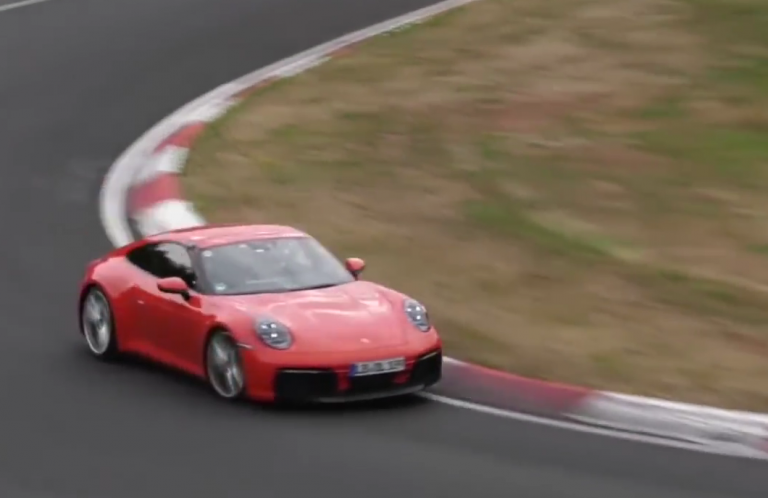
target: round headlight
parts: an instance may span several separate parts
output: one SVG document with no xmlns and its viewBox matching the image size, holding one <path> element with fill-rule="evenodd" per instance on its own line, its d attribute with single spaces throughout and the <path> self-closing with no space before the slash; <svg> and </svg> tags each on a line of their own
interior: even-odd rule
<svg viewBox="0 0 768 498">
<path fill-rule="evenodd" d="M 293 339 L 287 326 L 271 318 L 259 318 L 256 322 L 256 332 L 262 342 L 266 345 L 272 348 L 282 350 L 288 349 L 293 344 Z"/>
<path fill-rule="evenodd" d="M 418 329 L 423 332 L 428 332 L 431 328 L 431 326 L 426 308 L 423 305 L 416 301 L 411 299 L 404 300 L 404 310 L 410 322 Z"/>
</svg>

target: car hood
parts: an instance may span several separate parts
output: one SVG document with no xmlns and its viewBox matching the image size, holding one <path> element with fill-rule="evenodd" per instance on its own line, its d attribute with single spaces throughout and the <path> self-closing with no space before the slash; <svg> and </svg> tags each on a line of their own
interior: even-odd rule
<svg viewBox="0 0 768 498">
<path fill-rule="evenodd" d="M 400 300 L 377 285 L 367 282 L 358 281 L 329 288 L 274 294 L 267 294 L 227 297 L 228 303 L 255 316 L 268 316 L 281 322 L 290 328 L 294 338 L 294 351 L 355 351 L 402 345 L 406 344 L 409 332 L 405 316 L 401 309 Z"/>
</svg>

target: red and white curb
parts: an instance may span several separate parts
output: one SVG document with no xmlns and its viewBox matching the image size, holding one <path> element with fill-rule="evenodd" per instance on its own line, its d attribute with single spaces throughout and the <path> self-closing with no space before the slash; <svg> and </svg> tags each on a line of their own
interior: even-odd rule
<svg viewBox="0 0 768 498">
<path fill-rule="evenodd" d="M 100 215 L 108 236 L 115 246 L 127 245 L 137 236 L 147 236 L 171 230 L 204 225 L 205 221 L 182 196 L 179 175 L 185 164 L 190 147 L 208 123 L 216 120 L 251 93 L 277 80 L 293 76 L 337 56 L 346 54 L 362 40 L 404 28 L 476 0 L 448 0 L 342 37 L 259 70 L 218 88 L 188 104 L 155 126 L 130 147 L 115 163 L 105 179 L 100 198 Z M 471 404 L 509 413 L 520 412 L 552 419 L 573 422 L 701 445 L 710 451 L 762 458 L 768 455 L 768 415 L 733 411 L 600 391 L 530 379 L 446 358 L 444 378 L 432 391 L 433 395 L 451 397 L 453 404 Z"/>
</svg>

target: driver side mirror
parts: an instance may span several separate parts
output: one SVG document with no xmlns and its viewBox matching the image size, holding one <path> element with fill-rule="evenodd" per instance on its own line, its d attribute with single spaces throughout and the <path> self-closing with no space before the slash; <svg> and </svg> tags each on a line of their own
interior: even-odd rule
<svg viewBox="0 0 768 498">
<path fill-rule="evenodd" d="M 348 258 L 345 262 L 345 266 L 348 271 L 352 274 L 356 280 L 365 268 L 365 263 L 362 259 L 358 258 Z"/>
<path fill-rule="evenodd" d="M 157 284 L 158 289 L 162 292 L 170 294 L 176 294 L 181 296 L 185 299 L 190 298 L 189 288 L 184 280 L 178 277 L 170 277 L 166 278 L 160 279 Z"/>
</svg>

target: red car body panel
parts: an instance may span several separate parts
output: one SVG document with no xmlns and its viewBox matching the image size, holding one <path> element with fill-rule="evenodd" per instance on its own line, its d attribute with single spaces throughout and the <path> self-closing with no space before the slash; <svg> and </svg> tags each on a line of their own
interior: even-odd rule
<svg viewBox="0 0 768 498">
<path fill-rule="evenodd" d="M 373 361 L 404 356 L 407 360 L 407 369 L 394 377 L 394 384 L 406 382 L 417 359 L 431 353 L 441 354 L 441 341 L 436 330 L 421 332 L 411 324 L 403 311 L 404 294 L 374 283 L 359 280 L 329 288 L 284 293 L 222 296 L 192 292 L 188 299 L 179 295 L 161 292 L 157 286 L 158 278 L 133 265 L 126 257 L 133 250 L 150 243 L 177 242 L 202 248 L 264 237 L 304 237 L 308 235 L 289 227 L 262 225 L 221 225 L 173 231 L 147 238 L 117 249 L 88 265 L 81 287 L 80 301 L 89 287 L 99 285 L 111 303 L 118 347 L 121 352 L 136 354 L 202 378 L 206 376 L 205 349 L 212 330 L 223 328 L 229 331 L 239 345 L 246 379 L 246 396 L 263 401 L 274 401 L 276 376 L 281 369 L 318 369 L 335 373 L 340 396 L 349 387 L 349 368 L 356 362 Z M 264 314 L 276 318 L 290 329 L 294 338 L 293 345 L 287 350 L 272 349 L 260 340 L 254 330 L 255 316 Z"/>
</svg>

